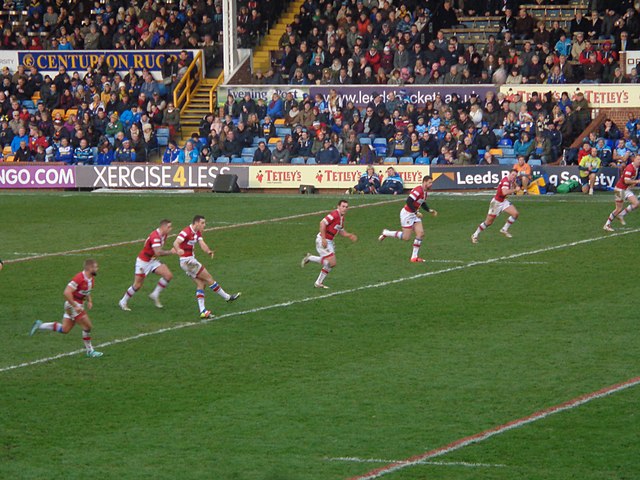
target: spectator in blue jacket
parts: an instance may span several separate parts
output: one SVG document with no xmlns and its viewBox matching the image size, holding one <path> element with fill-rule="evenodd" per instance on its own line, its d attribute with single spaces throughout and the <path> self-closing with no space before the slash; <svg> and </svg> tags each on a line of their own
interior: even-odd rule
<svg viewBox="0 0 640 480">
<path fill-rule="evenodd" d="M 197 163 L 199 159 L 199 153 L 198 149 L 195 144 L 192 140 L 188 140 L 185 145 L 182 158 L 182 163 Z"/>
<path fill-rule="evenodd" d="M 316 160 L 318 164 L 339 164 L 341 159 L 340 154 L 336 147 L 332 144 L 330 139 L 326 138 L 324 141 L 323 146 L 316 155 Z"/>
<path fill-rule="evenodd" d="M 67 137 L 61 137 L 60 144 L 56 150 L 55 159 L 58 162 L 63 162 L 69 164 L 74 164 L 74 150 L 72 146 L 71 146 Z"/>
<path fill-rule="evenodd" d="M 20 142 L 25 141 L 29 146 L 29 138 L 26 132 L 25 127 L 21 126 L 18 130 L 18 134 L 14 136 L 11 142 L 11 149 L 14 155 L 20 147 Z"/>
<path fill-rule="evenodd" d="M 109 165 L 113 162 L 115 157 L 113 149 L 109 141 L 104 142 L 98 154 L 96 162 L 97 165 Z"/>
<path fill-rule="evenodd" d="M 387 169 L 387 175 L 377 193 L 384 194 L 390 194 L 397 195 L 403 192 L 404 187 L 402 179 L 392 166 Z"/>
<path fill-rule="evenodd" d="M 529 136 L 529 132 L 522 132 L 519 139 L 515 141 L 513 146 L 515 157 L 523 155 L 527 160 L 535 147 L 533 140 Z"/>
<path fill-rule="evenodd" d="M 129 139 L 124 139 L 121 146 L 116 150 L 115 155 L 115 162 L 122 162 L 131 163 L 136 161 L 136 155 L 135 150 L 131 147 L 131 143 Z"/>
<path fill-rule="evenodd" d="M 369 165 L 366 170 L 366 171 L 360 178 L 356 186 L 349 189 L 346 193 L 374 194 L 377 194 L 381 184 L 379 175 L 375 172 L 375 168 L 371 165 Z"/>
<path fill-rule="evenodd" d="M 93 151 L 91 147 L 89 147 L 88 142 L 86 138 L 82 138 L 80 141 L 79 146 L 75 149 L 74 154 L 74 163 L 84 165 L 92 165 L 94 160 L 93 155 Z"/>
<path fill-rule="evenodd" d="M 268 105 L 266 114 L 274 119 L 283 118 L 283 102 L 281 98 L 278 93 L 274 93 L 271 101 Z"/>
<path fill-rule="evenodd" d="M 167 147 L 162 159 L 163 163 L 184 163 L 184 155 L 182 151 L 178 148 L 176 142 L 173 140 L 169 140 Z"/>
</svg>

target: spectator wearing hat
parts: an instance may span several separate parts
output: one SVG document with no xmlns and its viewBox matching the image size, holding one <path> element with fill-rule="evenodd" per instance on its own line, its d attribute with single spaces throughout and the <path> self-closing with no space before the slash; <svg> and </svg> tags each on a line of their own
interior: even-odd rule
<svg viewBox="0 0 640 480">
<path fill-rule="evenodd" d="M 341 159 L 338 149 L 334 146 L 329 138 L 325 138 L 323 141 L 323 145 L 316 155 L 316 160 L 318 164 L 339 164 Z"/>
</svg>

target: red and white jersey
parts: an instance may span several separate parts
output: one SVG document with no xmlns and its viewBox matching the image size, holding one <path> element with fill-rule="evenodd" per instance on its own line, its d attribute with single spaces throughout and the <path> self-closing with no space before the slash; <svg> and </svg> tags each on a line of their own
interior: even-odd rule
<svg viewBox="0 0 640 480">
<path fill-rule="evenodd" d="M 631 162 L 630 164 L 626 166 L 623 172 L 615 186 L 615 188 L 619 189 L 624 190 L 628 189 L 629 185 L 625 183 L 625 179 L 635 180 L 637 175 L 637 170 Z"/>
<path fill-rule="evenodd" d="M 422 205 L 426 200 L 427 196 L 427 192 L 421 185 L 412 189 L 409 195 L 409 199 L 411 199 L 411 207 L 407 204 L 405 204 L 404 209 L 409 212 L 415 213 L 419 210 Z"/>
<path fill-rule="evenodd" d="M 88 295 L 90 295 L 94 285 L 95 277 L 87 277 L 83 271 L 81 271 L 72 278 L 72 279 L 67 286 L 73 288 L 73 297 L 75 301 L 79 303 L 83 303 Z"/>
<path fill-rule="evenodd" d="M 159 229 L 157 229 L 151 232 L 146 240 L 144 245 L 138 256 L 138 258 L 146 262 L 151 261 L 155 256 L 154 248 L 163 248 L 166 239 L 166 235 L 161 235 Z"/>
<path fill-rule="evenodd" d="M 508 176 L 504 176 L 499 183 L 494 199 L 499 202 L 504 202 L 508 194 L 503 193 L 505 189 L 514 189 L 514 182 L 511 181 Z"/>
<path fill-rule="evenodd" d="M 183 258 L 192 257 L 194 256 L 193 249 L 196 244 L 203 238 L 200 232 L 193 230 L 192 226 L 190 225 L 185 228 L 179 233 L 178 237 L 182 242 L 179 247 L 185 252 L 180 256 Z"/>
<path fill-rule="evenodd" d="M 338 210 L 334 210 L 324 217 L 322 221 L 326 227 L 326 238 L 329 240 L 333 240 L 336 234 L 337 234 L 343 229 L 344 223 L 344 217 L 339 214 Z"/>
</svg>

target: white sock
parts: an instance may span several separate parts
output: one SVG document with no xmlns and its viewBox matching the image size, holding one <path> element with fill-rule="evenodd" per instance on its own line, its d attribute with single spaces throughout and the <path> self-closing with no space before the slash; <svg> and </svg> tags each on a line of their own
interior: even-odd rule
<svg viewBox="0 0 640 480">
<path fill-rule="evenodd" d="M 85 347 L 88 353 L 89 352 L 93 350 L 93 349 L 91 341 L 90 331 L 83 330 L 83 340 Z"/>
<path fill-rule="evenodd" d="M 152 293 L 152 296 L 157 297 L 158 297 L 163 290 L 168 287 L 169 283 L 169 281 L 164 279 L 165 278 L 161 278 Z"/>
<path fill-rule="evenodd" d="M 321 263 L 322 262 L 322 258 L 319 256 L 309 256 L 308 259 L 311 262 L 317 263 Z"/>
<path fill-rule="evenodd" d="M 212 291 L 218 293 L 223 299 L 228 300 L 230 299 L 230 295 L 223 290 L 222 288 L 218 283 L 214 281 L 214 283 L 208 287 L 212 290 Z"/>
<path fill-rule="evenodd" d="M 473 235 L 476 237 L 483 231 L 488 227 L 485 222 L 482 222 L 478 227 Z"/>
<path fill-rule="evenodd" d="M 415 258 L 419 256 L 419 251 L 421 246 L 422 240 L 422 239 L 415 238 L 413 245 L 412 258 Z"/>
<path fill-rule="evenodd" d="M 323 284 L 324 280 L 329 273 L 332 269 L 329 265 L 325 262 L 318 277 L 316 281 L 316 283 L 321 284 Z"/>
<path fill-rule="evenodd" d="M 41 330 L 47 330 L 62 333 L 62 323 L 56 322 L 50 322 L 46 323 L 42 323 L 39 328 Z"/>
<path fill-rule="evenodd" d="M 126 291 L 124 295 L 120 301 L 126 304 L 130 299 L 130 298 L 134 296 L 137 291 L 133 286 L 130 286 Z"/>
<path fill-rule="evenodd" d="M 200 313 L 201 312 L 205 310 L 206 310 L 205 305 L 205 298 L 204 291 L 202 290 L 197 290 L 196 293 L 196 297 Z"/>
<path fill-rule="evenodd" d="M 509 216 L 505 224 L 502 228 L 503 231 L 508 231 L 511 226 L 517 219 L 512 216 Z"/>
<path fill-rule="evenodd" d="M 383 236 L 386 237 L 391 237 L 399 239 L 402 239 L 402 231 L 393 231 L 386 229 L 384 229 L 382 233 Z"/>
</svg>

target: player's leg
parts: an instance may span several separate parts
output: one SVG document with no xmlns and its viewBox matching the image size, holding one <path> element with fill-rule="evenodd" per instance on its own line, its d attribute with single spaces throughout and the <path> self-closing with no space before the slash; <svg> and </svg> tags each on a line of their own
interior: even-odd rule
<svg viewBox="0 0 640 480">
<path fill-rule="evenodd" d="M 386 238 L 393 238 L 405 240 L 408 240 L 408 238 L 405 238 L 403 234 L 403 230 L 395 230 L 383 229 L 383 230 L 380 236 L 379 234 L 378 241 L 382 241 Z"/>
<path fill-rule="evenodd" d="M 197 277 L 193 279 L 196 285 L 196 299 L 201 318 L 208 318 L 211 316 L 211 312 L 206 309 L 205 302 L 205 282 Z"/>
<path fill-rule="evenodd" d="M 589 188 L 588 193 L 589 195 L 593 195 L 594 193 L 595 184 L 596 180 L 596 175 L 595 173 L 591 173 L 589 176 Z"/>
<path fill-rule="evenodd" d="M 637 197 L 634 194 L 627 190 L 626 199 L 630 203 L 627 207 L 622 209 L 618 215 L 618 218 L 623 225 L 627 224 L 624 218 L 625 216 L 632 211 L 638 208 L 639 204 Z"/>
<path fill-rule="evenodd" d="M 301 262 L 301 267 L 304 267 L 307 263 L 311 262 L 315 263 L 322 264 L 322 260 L 324 248 L 321 243 L 321 240 L 317 235 L 316 240 L 316 249 L 319 255 L 311 255 L 311 253 L 307 253 L 303 258 Z"/>
<path fill-rule="evenodd" d="M 323 257 L 322 262 L 322 267 L 317 279 L 314 285 L 317 288 L 329 288 L 324 285 L 324 281 L 327 276 L 336 265 L 336 258 L 334 253 L 331 253 L 327 256 Z"/>
<path fill-rule="evenodd" d="M 489 213 L 483 222 L 481 222 L 474 233 L 471 238 L 472 243 L 477 243 L 479 234 L 481 233 L 493 224 L 497 215 Z"/>
<path fill-rule="evenodd" d="M 214 280 L 210 273 L 204 268 L 201 272 L 198 277 L 199 278 L 204 281 L 206 285 L 208 285 L 209 289 L 214 292 L 221 296 L 225 301 L 230 302 L 236 300 L 240 296 L 240 292 L 230 295 L 220 286 L 218 282 Z"/>
<path fill-rule="evenodd" d="M 169 268 L 166 265 L 162 264 L 154 270 L 154 273 L 161 277 L 152 293 L 148 297 L 154 302 L 155 306 L 159 308 L 164 308 L 159 300 L 160 295 L 168 286 L 173 277 L 173 275 Z"/>
<path fill-rule="evenodd" d="M 136 273 L 134 276 L 134 281 L 131 286 L 129 286 L 125 293 L 119 302 L 120 308 L 125 311 L 130 311 L 130 308 L 128 306 L 128 302 L 143 285 L 146 274 L 142 273 Z"/>
<path fill-rule="evenodd" d="M 510 238 L 513 236 L 508 231 L 512 224 L 518 219 L 519 213 L 514 205 L 510 205 L 502 211 L 506 212 L 509 216 L 504 225 L 500 231 L 502 234 L 508 238 Z"/>
<path fill-rule="evenodd" d="M 424 259 L 420 258 L 419 253 L 424 235 L 424 228 L 422 222 L 416 222 L 413 226 L 413 230 L 415 233 L 411 258 L 411 262 L 424 262 Z"/>
<path fill-rule="evenodd" d="M 103 355 L 102 352 L 95 351 L 92 345 L 91 339 L 92 323 L 86 312 L 84 312 L 76 317 L 75 321 L 82 329 L 83 340 L 86 351 L 86 355 L 89 357 L 99 357 Z"/>
<path fill-rule="evenodd" d="M 66 334 L 74 327 L 74 323 L 68 315 L 64 315 L 62 322 L 49 322 L 43 323 L 42 321 L 38 320 L 35 321 L 30 332 L 31 336 L 35 334 L 38 330 L 47 331 L 52 331 L 57 333 Z"/>
<path fill-rule="evenodd" d="M 622 195 L 625 195 L 619 191 L 616 191 L 615 209 L 610 214 L 607 219 L 603 228 L 606 231 L 614 231 L 611 225 L 612 221 L 621 214 L 624 209 L 624 201 Z M 622 223 L 626 224 L 623 218 Z M 637 205 L 637 198 L 636 203 Z M 621 216 L 624 217 L 624 215 Z"/>
</svg>

